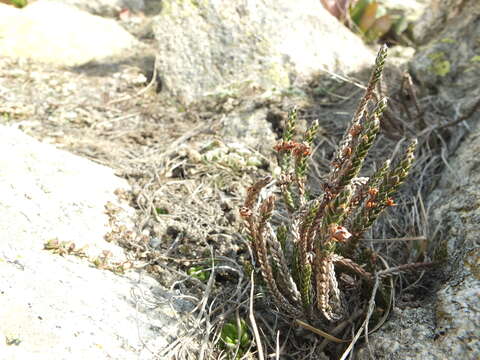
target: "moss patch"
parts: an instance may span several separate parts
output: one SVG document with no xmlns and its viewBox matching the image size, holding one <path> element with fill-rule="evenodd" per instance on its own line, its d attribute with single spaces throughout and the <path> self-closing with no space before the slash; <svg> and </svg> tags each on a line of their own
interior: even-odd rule
<svg viewBox="0 0 480 360">
<path fill-rule="evenodd" d="M 445 53 L 441 52 L 435 52 L 428 55 L 428 58 L 431 59 L 432 63 L 431 62 L 430 70 L 436 74 L 437 75 L 442 77 L 446 75 L 450 72 L 451 68 L 451 64 L 449 60 L 446 59 L 446 57 Z"/>
<path fill-rule="evenodd" d="M 446 43 L 451 44 L 457 42 L 454 39 L 450 38 L 444 38 L 439 41 L 442 43 Z"/>
<path fill-rule="evenodd" d="M 480 55 L 475 55 L 477 56 L 473 56 L 470 60 L 470 62 L 475 63 L 480 63 Z"/>
</svg>

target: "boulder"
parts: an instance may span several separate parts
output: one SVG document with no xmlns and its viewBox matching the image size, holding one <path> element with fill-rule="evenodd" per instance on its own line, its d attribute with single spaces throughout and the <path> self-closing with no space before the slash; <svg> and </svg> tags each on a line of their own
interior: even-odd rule
<svg viewBox="0 0 480 360">
<path fill-rule="evenodd" d="M 319 0 L 301 0 L 293 3 L 287 0 L 257 0 L 242 4 L 232 1 L 226 2 L 210 1 L 186 1 L 164 0 L 162 10 L 152 21 L 157 47 L 157 68 L 162 84 L 162 88 L 187 103 L 208 94 L 225 91 L 231 91 L 253 84 L 266 88 L 287 88 L 296 80 L 304 79 L 315 73 L 326 71 L 346 73 L 373 64 L 373 55 L 360 39 L 348 30 L 323 8 Z"/>
<path fill-rule="evenodd" d="M 109 202 L 122 209 L 121 223 L 128 227 L 133 210 L 118 201 L 113 193 L 116 188 L 128 188 L 126 181 L 113 175 L 113 170 L 32 139 L 13 127 L 0 126 L 0 150 L 3 155 L 0 160 L 0 237 L 0 334 L 1 338 L 0 359 L 18 360 L 31 359 L 150 359 L 173 340 L 177 333 L 176 311 L 190 309 L 189 303 L 177 301 L 152 278 L 140 271 L 130 270 L 123 275 L 95 267 L 90 258 L 109 250 L 114 261 L 123 261 L 125 256 L 121 248 L 104 240 L 104 236 L 110 229 L 109 218 L 105 212 L 105 205 Z M 84 257 L 75 252 L 60 255 L 44 249 L 44 244 L 54 239 L 76 244 L 75 251 L 87 246 Z"/>
<path fill-rule="evenodd" d="M 377 359 L 401 360 L 408 359 L 428 360 L 451 359 L 473 360 L 480 358 L 480 284 L 480 248 L 479 244 L 480 222 L 480 173 L 478 169 L 480 162 L 478 155 L 480 151 L 480 127 L 478 123 L 454 155 L 449 158 L 449 166 L 445 171 L 438 187 L 428 198 L 431 238 L 437 260 L 441 261 L 445 272 L 449 279 L 430 300 L 418 307 L 395 308 L 391 318 L 384 327 L 370 337 L 370 343 Z M 362 360 L 370 359 L 368 352 L 362 348 L 358 358 Z"/>
<path fill-rule="evenodd" d="M 21 10 L 0 3 L 0 53 L 4 56 L 27 58 L 64 66 L 78 66 L 94 61 L 100 61 L 120 56 L 127 52 L 130 54 L 140 48 L 140 44 L 125 30 L 113 20 L 95 16 L 71 6 L 53 1 L 36 1 Z"/>
<path fill-rule="evenodd" d="M 144 0 L 55 0 L 69 5 L 74 6 L 80 9 L 91 13 L 92 14 L 101 16 L 106 17 L 114 17 L 118 16 L 121 11 L 127 9 L 134 12 L 140 12 L 145 9 L 145 5 Z"/>
<path fill-rule="evenodd" d="M 431 94 L 434 94 L 445 109 L 444 113 L 453 120 L 466 115 L 465 121 L 474 116 L 479 119 L 474 110 L 479 105 L 480 91 L 478 80 L 480 76 L 480 43 L 477 38 L 480 31 L 480 2 L 476 0 L 432 0 L 431 5 L 415 28 L 416 39 L 422 45 L 417 52 L 411 62 L 410 69 L 416 80 L 425 88 L 429 89 Z"/>
<path fill-rule="evenodd" d="M 478 5 L 476 0 L 427 0 L 428 4 L 428 8 L 418 20 L 413 29 L 413 35 L 417 44 L 425 44 L 440 33 L 445 30 L 445 24 L 457 20 L 463 22 L 471 17 L 467 15 L 475 15 L 470 11 L 474 11 L 475 5 Z M 456 19 L 462 13 L 468 17 L 465 19 Z"/>
</svg>

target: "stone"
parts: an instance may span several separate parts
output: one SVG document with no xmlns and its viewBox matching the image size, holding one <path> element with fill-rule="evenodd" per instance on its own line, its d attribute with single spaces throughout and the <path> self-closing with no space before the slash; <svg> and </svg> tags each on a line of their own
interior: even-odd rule
<svg viewBox="0 0 480 360">
<path fill-rule="evenodd" d="M 431 300 L 417 308 L 395 309 L 392 317 L 384 327 L 369 337 L 376 359 L 398 360 L 402 359 L 423 360 L 453 359 L 472 360 L 480 358 L 480 274 L 480 243 L 479 239 L 480 227 L 480 173 L 478 169 L 480 162 L 478 155 L 480 151 L 480 128 L 477 124 L 454 155 L 449 158 L 449 166 L 445 170 L 439 185 L 429 196 L 428 201 L 430 228 L 435 230 L 436 236 L 431 235 L 437 260 L 442 261 L 443 268 L 449 279 L 439 290 Z M 362 348 L 358 358 L 362 360 L 369 359 L 368 351 Z"/>
<path fill-rule="evenodd" d="M 184 1 L 164 0 L 161 13 L 152 19 L 157 47 L 157 70 L 161 80 L 163 89 L 187 103 L 212 93 L 231 91 L 252 83 L 268 89 L 274 88 L 281 89 L 287 88 L 295 82 L 322 71 L 347 73 L 373 64 L 373 55 L 363 42 L 328 13 L 317 0 L 301 0 L 294 3 L 287 0 L 256 0 L 243 4 L 208 0 L 200 1 Z"/>
<path fill-rule="evenodd" d="M 101 16 L 106 17 L 114 17 L 118 16 L 121 11 L 127 9 L 134 12 L 142 12 L 145 8 L 145 4 L 143 0 L 55 0 L 69 5 L 74 6 L 80 9 L 91 13 L 92 14 Z"/>
<path fill-rule="evenodd" d="M 480 93 L 478 82 L 480 75 L 480 42 L 478 36 L 480 32 L 480 2 L 476 0 L 433 0 L 421 21 L 414 27 L 417 40 L 421 45 L 410 64 L 410 69 L 415 79 L 439 99 L 439 103 L 445 104 L 444 114 L 449 116 L 454 120 L 460 116 L 467 115 L 477 106 Z M 477 116 L 473 110 L 473 117 Z"/>
<path fill-rule="evenodd" d="M 173 299 L 176 294 L 164 290 L 154 278 L 139 270 L 130 270 L 121 275 L 94 266 L 88 259 L 108 249 L 116 262 L 126 259 L 121 248 L 104 240 L 105 233 L 110 230 L 105 206 L 108 201 L 123 210 L 122 223 L 128 226 L 133 210 L 118 201 L 113 193 L 116 188 L 128 188 L 127 182 L 115 176 L 112 170 L 33 139 L 12 127 L 0 126 L 0 152 L 5 155 L 0 158 L 0 237 L 0 342 L 0 359 L 18 360 L 31 359 L 150 359 L 173 341 L 178 331 L 177 312 L 192 310 L 190 304 Z M 75 243 L 77 249 L 87 245 L 86 257 L 67 255 L 61 256 L 44 249 L 44 243 L 54 238 Z"/>
<path fill-rule="evenodd" d="M 463 15 L 474 15 L 475 11 L 475 7 L 479 3 L 474 0 L 428 0 L 428 8 L 418 20 L 413 29 L 413 35 L 417 44 L 425 44 L 445 29 L 445 24 L 453 22 L 463 22 L 471 16 L 469 16 L 465 19 L 458 19 L 459 15 L 463 12 Z"/>
<path fill-rule="evenodd" d="M 63 66 L 77 66 L 96 61 L 100 61 L 120 56 L 126 52 L 130 53 L 141 47 L 138 41 L 112 19 L 106 19 L 89 14 L 74 7 L 53 1 L 37 1 L 22 9 L 17 9 L 0 3 L 0 53 L 4 56 L 31 59 Z"/>
<path fill-rule="evenodd" d="M 389 14 L 390 12 L 395 13 L 401 10 L 401 14 L 406 17 L 407 21 L 415 21 L 419 19 L 422 15 L 429 1 L 430 0 L 385 0 L 381 2 Z"/>
</svg>

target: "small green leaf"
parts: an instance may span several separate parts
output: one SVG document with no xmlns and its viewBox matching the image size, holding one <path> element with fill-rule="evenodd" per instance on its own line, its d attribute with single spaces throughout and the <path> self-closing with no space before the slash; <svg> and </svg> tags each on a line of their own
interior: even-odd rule
<svg viewBox="0 0 480 360">
<path fill-rule="evenodd" d="M 358 24 L 360 29 L 363 33 L 366 33 L 374 23 L 376 19 L 376 16 L 378 8 L 378 4 L 377 2 L 373 2 L 367 6 L 361 17 L 360 23 Z"/>
<path fill-rule="evenodd" d="M 251 337 L 249 332 L 248 327 L 244 319 L 240 319 L 240 325 L 238 328 L 236 320 L 230 320 L 229 322 L 225 323 L 221 331 L 221 339 L 225 348 L 231 351 L 235 351 L 238 347 L 239 351 L 236 358 L 240 358 L 247 351 L 251 343 Z"/>
<path fill-rule="evenodd" d="M 12 4 L 19 8 L 22 8 L 26 6 L 28 2 L 27 0 L 10 0 Z"/>
<path fill-rule="evenodd" d="M 169 213 L 168 209 L 159 207 L 155 208 L 155 210 L 158 216 L 159 215 L 165 215 L 169 214 Z"/>
<path fill-rule="evenodd" d="M 355 5 L 351 8 L 350 12 L 350 16 L 352 20 L 355 24 L 359 25 L 363 14 L 364 13 L 366 8 L 372 1 L 373 0 L 360 0 L 355 3 Z"/>
<path fill-rule="evenodd" d="M 206 268 L 202 266 L 193 266 L 188 269 L 187 270 L 187 274 L 191 276 L 204 282 L 208 281 L 208 280 L 210 276 L 210 271 L 207 271 L 205 270 Z"/>
</svg>

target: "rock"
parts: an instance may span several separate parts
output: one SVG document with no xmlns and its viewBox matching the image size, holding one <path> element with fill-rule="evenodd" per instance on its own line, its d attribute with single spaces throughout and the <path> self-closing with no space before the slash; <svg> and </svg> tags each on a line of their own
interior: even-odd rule
<svg viewBox="0 0 480 360">
<path fill-rule="evenodd" d="M 275 134 L 273 133 L 271 124 L 266 121 L 268 114 L 268 110 L 265 108 L 260 108 L 258 109 L 241 109 L 244 111 L 234 112 L 226 116 L 225 125 L 222 129 L 221 133 L 223 138 L 231 142 L 236 141 L 240 141 L 247 146 L 253 149 L 259 150 L 264 153 L 268 153 L 276 142 Z"/>
<path fill-rule="evenodd" d="M 411 62 L 411 71 L 416 80 L 420 82 L 422 87 L 430 89 L 432 93 L 439 97 L 439 103 L 444 104 L 447 108 L 445 112 L 454 119 L 464 115 L 468 115 L 475 107 L 480 97 L 480 89 L 477 84 L 480 76 L 480 44 L 477 37 L 480 32 L 480 2 L 476 0 L 433 0 L 424 17 L 415 27 L 416 37 L 422 45 Z"/>
<path fill-rule="evenodd" d="M 466 19 L 460 19 L 459 16 L 463 11 L 467 10 L 463 15 L 475 15 L 470 11 L 474 10 L 475 5 L 478 5 L 478 2 L 474 0 L 429 0 L 428 8 L 418 20 L 413 29 L 413 34 L 415 41 L 419 44 L 424 44 L 426 43 L 445 29 L 445 24 L 453 22 L 464 22 Z"/>
<path fill-rule="evenodd" d="M 154 18 L 153 27 L 158 48 L 157 67 L 164 89 L 188 103 L 211 92 L 230 91 L 251 83 L 267 88 L 287 88 L 296 80 L 304 79 L 315 73 L 323 71 L 348 72 L 373 64 L 373 56 L 360 39 L 353 34 L 328 13 L 317 0 L 301 0 L 294 3 L 287 1 L 256 0 L 242 5 L 237 2 L 197 1 L 184 1 L 164 0 L 161 13 Z"/>
<path fill-rule="evenodd" d="M 44 249 L 44 243 L 52 238 L 75 243 L 77 249 L 88 245 L 87 256 L 97 255 L 104 250 L 112 251 L 114 260 L 124 260 L 123 249 L 102 239 L 109 229 L 105 206 L 107 202 L 116 203 L 123 209 L 125 221 L 129 220 L 131 210 L 117 201 L 112 192 L 117 188 L 125 188 L 129 185 L 123 180 L 114 176 L 112 170 L 37 141 L 10 127 L 0 126 L 0 152 L 5 155 L 0 160 L 0 237 L 0 342 L 0 358 L 12 360 L 35 359 L 149 359 L 170 343 L 177 332 L 177 324 L 173 317 L 175 312 L 190 309 L 189 304 L 171 299 L 173 294 L 164 291 L 154 279 L 145 274 L 131 270 L 122 276 L 109 271 L 95 268 L 88 259 L 72 255 L 61 256 Z M 145 305 L 145 296 L 150 302 Z M 164 301 L 163 305 L 152 305 Z"/>
<path fill-rule="evenodd" d="M 130 34 L 114 21 L 110 19 L 104 19 L 87 13 L 70 6 L 53 1 L 37 1 L 22 9 L 17 9 L 0 3 L 0 53 L 5 56 L 27 58 L 64 66 L 74 66 L 81 65 L 94 61 L 100 61 L 120 56 L 128 51 L 129 55 L 141 46 Z"/>
<path fill-rule="evenodd" d="M 421 16 L 425 9 L 429 0 L 383 0 L 382 5 L 384 6 L 388 13 L 400 11 L 402 15 L 406 17 L 409 22 L 418 20 Z"/>
<path fill-rule="evenodd" d="M 480 128 L 477 123 L 476 127 L 453 156 L 449 160 L 450 166 L 446 169 L 439 186 L 430 196 L 428 201 L 431 212 L 429 216 L 431 220 L 430 228 L 435 230 L 436 237 L 432 234 L 437 259 L 442 260 L 449 279 L 436 294 L 433 300 L 419 308 L 396 309 L 390 321 L 369 339 L 377 359 L 412 359 L 424 360 L 453 359 L 472 360 L 480 358 L 480 267 L 480 248 L 478 238 L 480 231 L 480 173 L 477 169 L 480 165 L 478 154 L 480 150 Z M 358 359 L 369 359 L 368 352 L 363 348 Z"/>
<path fill-rule="evenodd" d="M 145 9 L 145 5 L 144 0 L 55 0 L 69 5 L 74 6 L 80 9 L 91 13 L 95 15 L 106 17 L 114 17 L 118 16 L 121 11 L 127 9 L 134 12 L 140 12 Z"/>
</svg>

